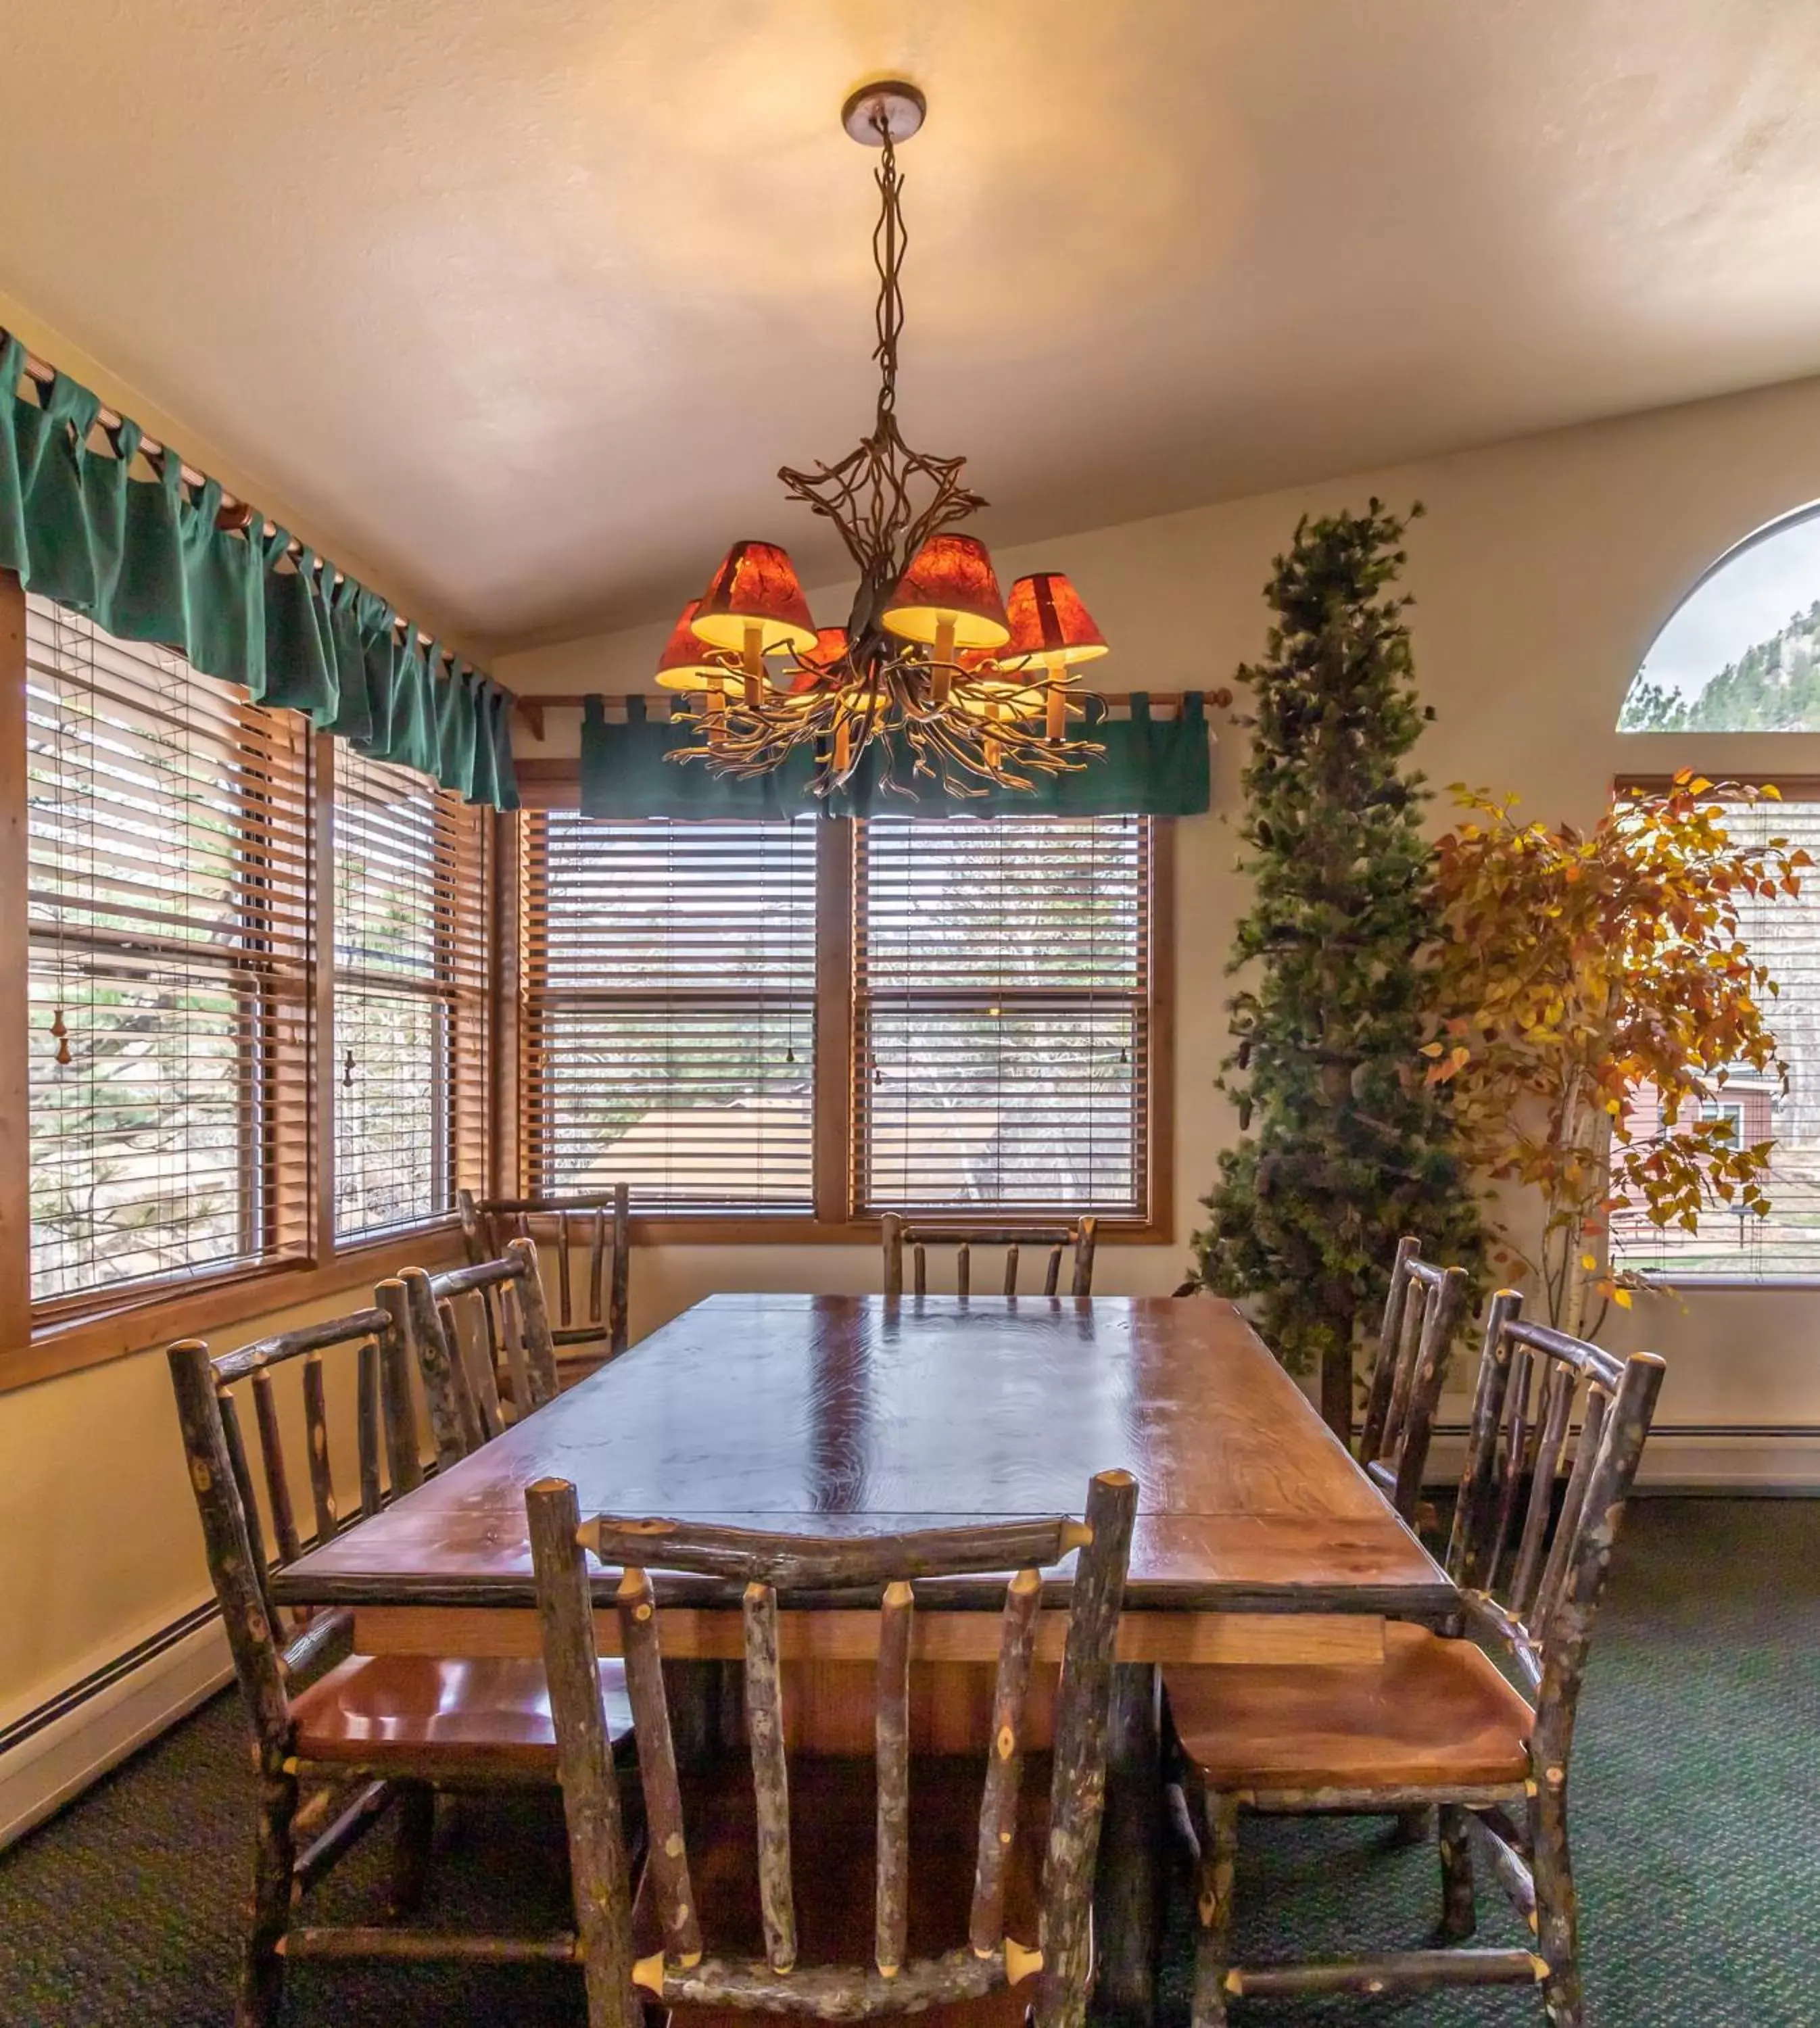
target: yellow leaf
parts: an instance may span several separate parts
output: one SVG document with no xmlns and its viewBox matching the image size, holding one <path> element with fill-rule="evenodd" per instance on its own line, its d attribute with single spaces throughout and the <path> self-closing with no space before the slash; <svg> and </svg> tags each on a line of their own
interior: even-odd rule
<svg viewBox="0 0 1820 2028">
<path fill-rule="evenodd" d="M 1613 1299 L 1621 1308 L 1628 1310 L 1633 1307 L 1631 1293 L 1627 1288 L 1614 1288 L 1612 1293 Z"/>
</svg>

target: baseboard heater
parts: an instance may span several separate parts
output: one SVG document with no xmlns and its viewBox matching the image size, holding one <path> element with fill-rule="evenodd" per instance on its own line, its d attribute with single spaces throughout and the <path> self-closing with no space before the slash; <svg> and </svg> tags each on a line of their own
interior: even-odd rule
<svg viewBox="0 0 1820 2028">
<path fill-rule="evenodd" d="M 0 1849 L 12 1843 L 190 1712 L 230 1679 L 232 1665 L 217 1605 L 211 1601 L 187 1612 L 0 1730 Z"/>
<path fill-rule="evenodd" d="M 1820 1493 L 1820 1424 L 1720 1424 L 1685 1423 L 1657 1424 L 1651 1433 L 1636 1489 L 1637 1497 L 1692 1494 L 1723 1497 L 1808 1497 Z M 1467 1423 L 1452 1421 L 1435 1424 L 1425 1483 L 1437 1487 L 1450 1486 L 1457 1479 L 1469 1432 Z"/>
</svg>

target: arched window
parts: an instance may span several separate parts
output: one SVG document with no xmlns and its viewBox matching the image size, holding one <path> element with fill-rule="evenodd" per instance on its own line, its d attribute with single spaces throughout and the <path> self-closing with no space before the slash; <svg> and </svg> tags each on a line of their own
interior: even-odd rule
<svg viewBox="0 0 1820 2028">
<path fill-rule="evenodd" d="M 1618 722 L 1619 731 L 1820 731 L 1820 502 L 1765 524 L 1717 560 L 1689 591 L 1656 636 L 1626 695 Z"/>
</svg>

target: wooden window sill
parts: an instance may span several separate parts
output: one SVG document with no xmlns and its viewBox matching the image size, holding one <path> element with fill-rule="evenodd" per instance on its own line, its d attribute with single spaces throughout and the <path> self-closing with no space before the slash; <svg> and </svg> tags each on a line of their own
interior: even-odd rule
<svg viewBox="0 0 1820 2028">
<path fill-rule="evenodd" d="M 879 1217 L 862 1214 L 847 1222 L 821 1221 L 810 1216 L 675 1213 L 634 1215 L 630 1219 L 630 1236 L 633 1245 L 838 1245 L 878 1247 L 882 1243 Z M 919 1212 L 905 1215 L 923 1224 L 989 1224 L 1001 1230 L 1026 1227 L 1034 1233 L 1070 1222 L 1075 1213 L 1026 1214 L 1014 1217 L 983 1208 L 971 1212 Z M 1100 1245 L 1174 1245 L 1176 1236 L 1171 1228 L 1138 1218 L 1117 1221 L 1102 1216 L 1097 1227 Z"/>
<path fill-rule="evenodd" d="M 165 1345 L 183 1336 L 203 1336 L 345 1293 L 367 1298 L 374 1282 L 409 1264 L 440 1269 L 463 1256 L 459 1225 L 450 1219 L 340 1249 L 326 1260 L 263 1264 L 180 1286 L 165 1286 L 109 1298 L 104 1292 L 79 1305 L 61 1301 L 35 1319 L 30 1343 L 20 1350 L 0 1350 L 0 1392 L 47 1380 Z"/>
</svg>

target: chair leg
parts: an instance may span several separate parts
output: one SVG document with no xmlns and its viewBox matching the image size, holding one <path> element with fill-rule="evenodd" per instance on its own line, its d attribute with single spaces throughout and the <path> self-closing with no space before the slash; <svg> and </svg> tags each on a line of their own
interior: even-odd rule
<svg viewBox="0 0 1820 2028">
<path fill-rule="evenodd" d="M 1205 1829 L 1197 1884 L 1197 1927 L 1192 2010 L 1191 2028 L 1223 2028 L 1227 2020 L 1225 1979 L 1230 1966 L 1233 1901 L 1238 1839 L 1239 1804 L 1237 1797 L 1210 1793 L 1205 1801 Z"/>
<path fill-rule="evenodd" d="M 426 1783 L 401 1783 L 389 1898 L 389 1911 L 394 1919 L 413 1914 L 420 1908 L 427 1889 L 435 1816 L 435 1790 Z"/>
<path fill-rule="evenodd" d="M 284 1773 L 279 1761 L 269 1758 L 261 1768 L 251 1920 L 243 1960 L 235 2015 L 236 2028 L 276 2028 L 282 2011 L 285 1963 L 279 1948 L 290 1919 L 295 1844 L 294 1823 L 299 1802 L 297 1775 Z"/>
<path fill-rule="evenodd" d="M 1564 1794 L 1560 1786 L 1544 1784 L 1531 1805 L 1533 1874 L 1536 1899 L 1537 1951 L 1549 1968 L 1541 1986 L 1550 2028 L 1581 2028 L 1584 2017 L 1580 1971 L 1578 1959 L 1578 1911 L 1567 1837 Z"/>
<path fill-rule="evenodd" d="M 1472 1936 L 1476 1927 L 1474 1872 L 1467 1810 L 1459 1804 L 1441 1804 L 1438 1813 L 1438 1845 L 1442 1885 L 1443 1908 L 1439 1937 L 1445 1943 L 1460 1943 Z"/>
</svg>

